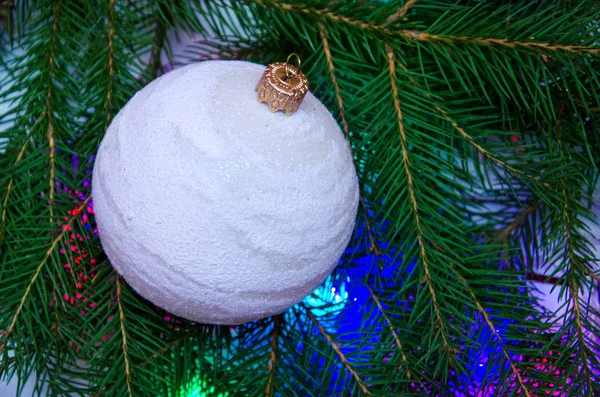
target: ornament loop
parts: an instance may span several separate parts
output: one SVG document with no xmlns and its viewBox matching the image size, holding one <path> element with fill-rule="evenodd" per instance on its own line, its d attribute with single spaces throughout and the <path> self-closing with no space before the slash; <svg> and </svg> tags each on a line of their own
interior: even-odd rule
<svg viewBox="0 0 600 397">
<path fill-rule="evenodd" d="M 299 107 L 308 90 L 308 81 L 304 74 L 300 71 L 301 63 L 300 57 L 297 54 L 293 53 L 288 56 L 286 63 L 282 62 L 273 63 L 268 65 L 265 70 L 255 89 L 258 94 L 258 101 L 269 104 L 269 109 L 273 112 L 281 110 L 289 115 L 295 112 Z M 290 64 L 290 61 L 295 56 L 297 60 L 297 67 Z"/>
<path fill-rule="evenodd" d="M 292 75 L 299 74 L 301 70 L 301 60 L 299 56 L 295 53 L 291 53 L 287 58 L 285 63 L 286 69 L 286 74 L 288 75 Z M 298 65 L 297 67 L 293 67 L 290 62 L 291 57 L 296 57 Z"/>
</svg>

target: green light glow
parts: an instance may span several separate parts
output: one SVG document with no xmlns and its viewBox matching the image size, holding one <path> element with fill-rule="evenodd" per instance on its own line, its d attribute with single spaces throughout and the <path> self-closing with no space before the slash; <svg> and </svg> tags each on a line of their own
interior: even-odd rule
<svg viewBox="0 0 600 397">
<path fill-rule="evenodd" d="M 227 397 L 229 393 L 221 393 L 215 394 L 215 386 L 208 386 L 206 379 L 202 379 L 200 376 L 196 376 L 190 383 L 180 390 L 178 397 L 206 397 L 210 396 L 217 397 Z"/>
</svg>

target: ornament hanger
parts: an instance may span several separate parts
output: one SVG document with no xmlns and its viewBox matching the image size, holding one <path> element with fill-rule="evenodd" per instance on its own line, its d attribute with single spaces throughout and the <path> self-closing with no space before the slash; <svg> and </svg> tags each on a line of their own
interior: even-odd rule
<svg viewBox="0 0 600 397">
<path fill-rule="evenodd" d="M 301 71 L 301 59 L 297 54 L 291 53 L 284 63 L 280 62 L 269 64 L 265 70 L 255 89 L 258 94 L 258 101 L 262 103 L 267 103 L 271 112 L 281 111 L 285 112 L 288 116 L 298 110 L 308 90 L 308 82 L 306 77 Z M 293 66 L 290 61 L 294 56 L 297 60 L 297 67 Z"/>
<path fill-rule="evenodd" d="M 301 61 L 300 57 L 296 54 L 295 53 L 291 53 L 287 58 L 285 63 L 286 67 L 286 72 L 287 76 L 286 77 L 288 78 L 296 74 L 300 73 L 301 69 Z M 291 64 L 289 60 L 293 57 L 296 57 L 298 65 L 298 66 L 294 68 Z"/>
</svg>

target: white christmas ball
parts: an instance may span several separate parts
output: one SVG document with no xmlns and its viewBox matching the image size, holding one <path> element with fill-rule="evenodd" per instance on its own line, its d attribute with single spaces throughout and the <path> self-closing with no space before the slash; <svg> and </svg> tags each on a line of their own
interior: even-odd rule
<svg viewBox="0 0 600 397">
<path fill-rule="evenodd" d="M 173 71 L 152 82 L 132 98 L 112 122 L 100 146 L 93 170 L 93 200 L 101 242 L 112 265 L 140 295 L 174 314 L 203 323 L 237 324 L 279 313 L 301 300 L 320 284 L 336 265 L 352 234 L 359 196 L 357 178 L 350 149 L 338 125 L 329 112 L 312 94 L 308 93 L 298 111 L 289 117 L 281 112 L 271 113 L 266 104 L 258 103 L 255 88 L 265 66 L 239 61 L 206 61 Z"/>
</svg>

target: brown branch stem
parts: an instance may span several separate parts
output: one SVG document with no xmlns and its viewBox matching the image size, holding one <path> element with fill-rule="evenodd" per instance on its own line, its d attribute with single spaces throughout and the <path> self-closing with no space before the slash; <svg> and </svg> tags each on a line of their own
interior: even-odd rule
<svg viewBox="0 0 600 397">
<path fill-rule="evenodd" d="M 131 384 L 131 374 L 129 358 L 128 353 L 127 338 L 126 327 L 126 321 L 124 312 L 122 304 L 121 291 L 120 276 L 116 275 L 115 281 L 116 283 L 117 301 L 119 313 L 119 318 L 120 328 L 122 339 L 122 348 L 125 367 L 126 381 L 128 393 L 129 397 L 132 397 Z"/>
<path fill-rule="evenodd" d="M 386 25 L 394 22 L 399 19 L 403 18 L 407 13 L 419 0 L 408 0 L 397 12 L 388 17 L 386 21 Z"/>
<path fill-rule="evenodd" d="M 403 115 L 401 108 L 397 83 L 395 52 L 388 44 L 385 45 L 388 62 L 390 81 L 392 89 L 394 106 L 397 116 L 399 135 L 399 139 L 402 152 L 403 167 L 407 180 L 407 187 L 416 229 L 416 236 L 419 247 L 421 263 L 425 274 L 423 280 L 427 287 L 431 296 L 432 306 L 435 316 L 435 323 L 440 329 L 444 347 L 447 351 L 451 350 L 446 334 L 444 324 L 439 308 L 436 292 L 432 284 L 432 277 L 429 266 L 421 222 L 416 196 L 412 173 L 410 169 L 411 165 L 411 161 L 408 152 L 408 146 L 407 139 L 404 127 Z"/>
<path fill-rule="evenodd" d="M 269 362 L 268 367 L 269 373 L 265 393 L 265 397 L 272 397 L 274 394 L 274 383 L 276 371 L 277 356 L 278 346 L 278 340 L 280 332 L 280 321 L 278 316 L 272 316 L 273 324 L 271 344 L 271 350 L 269 356 Z"/>
<path fill-rule="evenodd" d="M 114 28 L 115 18 L 115 0 L 109 0 L 108 34 L 108 58 L 107 67 L 109 75 L 108 78 L 107 94 L 105 108 L 107 119 L 105 129 L 109 127 L 112 117 L 111 113 L 113 89 L 114 67 L 114 55 L 115 51 L 114 44 L 114 38 L 115 32 Z"/>
<path fill-rule="evenodd" d="M 349 126 L 345 114 L 345 109 L 341 94 L 341 90 L 337 81 L 333 59 L 330 49 L 327 35 L 327 31 L 323 23 L 319 23 L 319 31 L 328 65 L 330 76 L 334 89 L 340 112 L 340 116 L 345 136 L 349 143 L 350 150 L 354 155 L 351 138 L 349 132 Z M 369 251 L 377 256 L 381 256 L 381 253 L 377 246 L 376 241 L 374 237 L 370 220 L 368 216 L 368 212 L 362 193 L 362 185 L 361 187 L 360 204 L 363 210 L 363 214 L 365 221 L 365 226 L 368 237 L 370 241 L 370 246 Z"/>
<path fill-rule="evenodd" d="M 394 328 L 389 317 L 387 315 L 382 305 L 381 304 L 379 299 L 375 293 L 369 285 L 365 283 L 365 285 L 369 291 L 380 312 L 384 318 L 389 328 L 396 343 L 396 345 L 401 354 L 402 360 L 406 363 L 407 377 L 409 380 L 411 377 L 411 373 L 408 367 L 408 360 L 401 343 L 397 333 Z"/>
<path fill-rule="evenodd" d="M 345 355 L 341 350 L 339 344 L 337 344 L 312 312 L 310 308 L 306 306 L 302 301 L 299 305 L 306 311 L 307 315 L 312 322 L 316 325 L 323 336 L 331 346 L 342 362 L 342 363 L 352 375 L 359 387 L 363 392 L 365 396 L 369 397 L 372 395 L 364 381 L 360 377 L 356 370 L 351 364 Z"/>
<path fill-rule="evenodd" d="M 46 99 L 46 110 L 48 122 L 47 127 L 47 137 L 49 148 L 49 203 L 50 221 L 53 222 L 54 208 L 55 182 L 55 133 L 53 124 L 52 97 L 52 93 L 54 74 L 55 63 L 54 59 L 55 55 L 55 49 L 57 38 L 58 20 L 60 8 L 59 7 L 60 3 L 58 0 L 54 6 L 54 15 L 52 29 L 52 36 L 49 51 L 49 78 L 48 89 Z"/>
<path fill-rule="evenodd" d="M 502 229 L 498 235 L 498 241 L 505 242 L 509 235 L 515 230 L 533 213 L 543 204 L 543 200 L 538 200 L 536 203 L 526 208 L 522 211 L 514 218 L 512 222 Z"/>
<path fill-rule="evenodd" d="M 508 361 L 513 372 L 517 378 L 519 384 L 527 397 L 531 397 L 531 394 L 524 382 L 520 372 L 516 366 L 509 353 L 506 349 L 499 334 L 485 309 L 481 304 L 470 287 L 466 279 L 455 270 L 455 274 L 467 290 L 477 309 L 483 317 L 485 322 L 496 340 L 505 357 Z"/>
<path fill-rule="evenodd" d="M 2 212 L 0 223 L 0 243 L 3 239 L 6 222 L 8 204 L 10 197 L 11 192 L 14 185 L 14 177 L 11 177 L 8 184 L 5 196 L 3 201 Z M 24 157 L 25 152 L 30 140 L 30 136 L 27 136 L 25 141 L 22 146 L 16 159 L 14 165 L 16 167 Z"/>
</svg>

